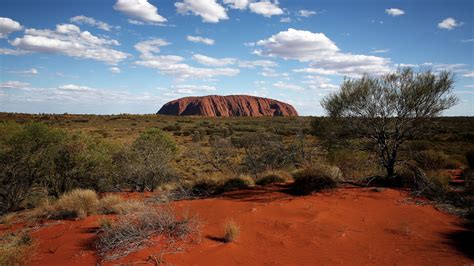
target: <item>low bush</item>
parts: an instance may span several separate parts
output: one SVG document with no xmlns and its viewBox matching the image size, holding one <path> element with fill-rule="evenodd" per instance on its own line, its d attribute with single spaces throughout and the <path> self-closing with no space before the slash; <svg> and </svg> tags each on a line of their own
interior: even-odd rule
<svg viewBox="0 0 474 266">
<path fill-rule="evenodd" d="M 25 233 L 18 233 L 14 232 L 12 233 L 8 233 L 0 237 L 0 265 L 25 265 L 27 262 L 34 248 L 33 242 L 31 236 Z"/>
<path fill-rule="evenodd" d="M 255 182 L 258 185 L 262 186 L 274 183 L 281 183 L 290 181 L 292 179 L 290 174 L 286 172 L 282 171 L 273 171 L 266 173 Z"/>
<path fill-rule="evenodd" d="M 336 171 L 338 169 L 327 165 L 318 164 L 308 168 L 304 169 L 297 172 L 293 174 L 294 182 L 291 187 L 292 193 L 299 195 L 306 195 L 323 190 L 337 187 L 337 183 L 340 177 L 340 171 Z"/>
<path fill-rule="evenodd" d="M 153 243 L 153 236 L 161 236 L 165 239 L 160 239 L 160 244 L 163 241 L 173 241 L 177 240 L 182 241 L 189 237 L 192 234 L 197 231 L 197 219 L 185 217 L 180 219 L 176 216 L 173 210 L 167 207 L 159 208 L 149 207 L 141 211 L 119 216 L 117 220 L 113 222 L 108 222 L 102 223 L 101 231 L 98 235 L 96 246 L 100 255 L 105 259 L 115 259 L 124 256 L 141 248 L 142 247 Z"/>
<path fill-rule="evenodd" d="M 247 176 L 238 176 L 240 177 L 231 178 L 226 180 L 222 185 L 218 187 L 216 193 L 223 193 L 231 191 L 240 190 L 246 189 L 253 185 L 253 179 Z"/>
<path fill-rule="evenodd" d="M 98 204 L 98 212 L 102 213 L 103 214 L 109 214 L 118 213 L 117 210 L 117 206 L 123 203 L 124 201 L 120 196 L 109 194 L 111 195 L 107 195 L 100 199 L 99 203 Z"/>
<path fill-rule="evenodd" d="M 430 150 L 424 150 L 426 151 L 421 151 L 416 153 L 413 159 L 417 162 L 418 166 L 425 170 L 434 170 L 441 169 L 445 168 L 448 163 L 449 163 L 449 159 L 447 155 L 440 151 Z"/>
<path fill-rule="evenodd" d="M 223 241 L 226 243 L 232 242 L 236 240 L 240 232 L 240 228 L 232 219 L 225 224 L 224 233 Z"/>
<path fill-rule="evenodd" d="M 99 199 L 96 193 L 92 190 L 76 189 L 64 194 L 55 202 L 51 204 L 49 201 L 45 201 L 42 205 L 38 207 L 32 212 L 31 219 L 69 219 L 78 218 L 83 219 L 92 214 L 96 213 L 99 205 Z"/>
</svg>

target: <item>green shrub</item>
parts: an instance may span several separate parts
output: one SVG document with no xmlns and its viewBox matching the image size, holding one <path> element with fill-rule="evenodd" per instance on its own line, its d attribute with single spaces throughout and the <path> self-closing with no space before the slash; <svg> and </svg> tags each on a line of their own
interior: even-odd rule
<svg viewBox="0 0 474 266">
<path fill-rule="evenodd" d="M 54 174 L 55 163 L 53 162 L 58 155 L 58 151 L 65 137 L 65 132 L 57 129 L 53 129 L 44 124 L 38 123 L 32 123 L 22 126 L 12 123 L 0 124 L 0 213 L 17 210 L 28 195 L 33 186 L 43 183 L 45 179 Z"/>
<path fill-rule="evenodd" d="M 337 187 L 337 182 L 340 177 L 340 173 L 332 167 L 324 165 L 315 165 L 315 166 L 301 170 L 293 174 L 294 182 L 291 187 L 292 193 L 299 195 L 307 195 L 316 192 Z"/>
<path fill-rule="evenodd" d="M 126 155 L 126 162 L 125 171 L 128 181 L 134 189 L 144 192 L 145 190 L 152 191 L 158 186 L 174 179 L 175 175 L 170 163 L 172 159 L 174 159 L 177 153 L 177 147 L 171 136 L 156 128 L 152 128 L 141 134 L 133 143 L 131 148 Z"/>
</svg>

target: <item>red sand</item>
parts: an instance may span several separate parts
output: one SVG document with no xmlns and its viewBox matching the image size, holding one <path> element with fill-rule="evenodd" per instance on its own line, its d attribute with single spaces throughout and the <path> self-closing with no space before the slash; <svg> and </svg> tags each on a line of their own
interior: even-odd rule
<svg viewBox="0 0 474 266">
<path fill-rule="evenodd" d="M 305 197 L 295 197 L 279 192 L 274 188 L 256 188 L 251 190 L 234 192 L 218 198 L 176 202 L 177 209 L 185 208 L 197 214 L 203 224 L 201 242 L 187 246 L 184 252 L 166 255 L 165 262 L 177 265 L 319 265 L 349 265 L 464 265 L 474 263 L 474 261 L 456 249 L 446 235 L 462 231 L 461 219 L 437 210 L 429 205 L 420 206 L 407 202 L 408 193 L 390 189 L 380 192 L 357 188 L 347 188 Z M 31 265 L 96 265 L 97 259 L 92 246 L 98 216 L 79 221 L 70 221 L 44 228 L 32 233 L 38 244 L 37 250 Z M 160 248 L 149 247 L 119 260 L 105 263 L 112 265 L 120 263 L 146 263 L 150 255 L 156 255 Z M 223 236 L 223 226 L 228 219 L 233 219 L 240 227 L 240 234 L 236 242 L 226 244 L 215 239 Z"/>
</svg>

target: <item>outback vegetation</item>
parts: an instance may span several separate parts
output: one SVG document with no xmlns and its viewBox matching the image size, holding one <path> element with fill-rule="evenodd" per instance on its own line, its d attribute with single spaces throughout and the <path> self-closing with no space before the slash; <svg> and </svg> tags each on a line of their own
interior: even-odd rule
<svg viewBox="0 0 474 266">
<path fill-rule="evenodd" d="M 192 213 L 170 207 L 173 201 L 216 196 L 264 187 L 280 188 L 291 197 L 332 190 L 342 186 L 379 186 L 410 188 L 414 197 L 423 196 L 443 204 L 444 209 L 466 217 L 472 216 L 474 184 L 474 119 L 469 117 L 437 117 L 457 102 L 452 93 L 453 77 L 449 72 L 433 73 L 429 71 L 419 73 L 407 69 L 379 78 L 346 79 L 340 90 L 324 99 L 322 105 L 327 111 L 329 117 L 236 117 L 232 118 L 182 117 L 151 115 L 63 115 L 41 114 L 35 115 L 0 113 L 0 212 L 2 224 L 8 226 L 17 219 L 41 222 L 48 220 L 83 220 L 96 215 L 99 225 L 94 246 L 101 259 L 116 259 L 150 245 L 161 245 L 163 249 L 152 259 L 157 263 L 163 263 L 163 255 L 183 250 L 183 244 L 199 239 L 200 220 Z M 13 232 L 0 238 L 0 263 L 25 263 L 23 255 L 34 247 L 34 242 L 25 232 Z M 234 242 L 244 225 L 230 220 L 225 225 L 222 242 Z M 452 182 L 450 171 L 459 171 L 463 182 Z M 137 198 L 123 198 L 121 192 L 137 193 Z"/>
</svg>

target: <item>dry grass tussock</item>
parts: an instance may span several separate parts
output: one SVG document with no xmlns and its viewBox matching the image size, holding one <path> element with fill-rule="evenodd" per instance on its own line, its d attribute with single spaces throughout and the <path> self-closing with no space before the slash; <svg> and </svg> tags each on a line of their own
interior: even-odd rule
<svg viewBox="0 0 474 266">
<path fill-rule="evenodd" d="M 240 227 L 232 220 L 228 220 L 230 221 L 226 222 L 224 230 L 224 237 L 223 239 L 225 243 L 227 243 L 235 241 L 240 233 Z"/>
<path fill-rule="evenodd" d="M 255 183 L 262 186 L 274 183 L 283 183 L 292 180 L 292 177 L 288 172 L 280 170 L 281 171 L 270 171 L 265 173 L 258 179 L 257 179 Z"/>
<path fill-rule="evenodd" d="M 31 253 L 34 249 L 34 245 L 32 239 L 28 234 L 24 233 L 8 233 L 0 237 L 0 265 L 26 265 Z"/>
<path fill-rule="evenodd" d="M 167 252 L 171 249 L 179 252 L 180 246 L 194 234 L 198 232 L 198 222 L 196 217 L 178 217 L 173 209 L 166 206 L 155 208 L 150 206 L 142 210 L 127 214 L 120 215 L 116 221 L 101 221 L 101 231 L 98 235 L 96 246 L 99 254 L 105 259 L 115 259 L 124 256 L 150 244 L 161 245 L 163 252 Z"/>
<path fill-rule="evenodd" d="M 341 181 L 342 176 L 341 172 L 338 167 L 336 167 L 320 163 L 318 163 L 310 167 L 302 169 L 293 174 L 294 182 L 292 185 L 292 193 L 299 195 L 305 195 L 310 194 L 313 192 L 318 192 L 325 189 L 329 189 L 337 187 L 339 181 Z"/>
</svg>

